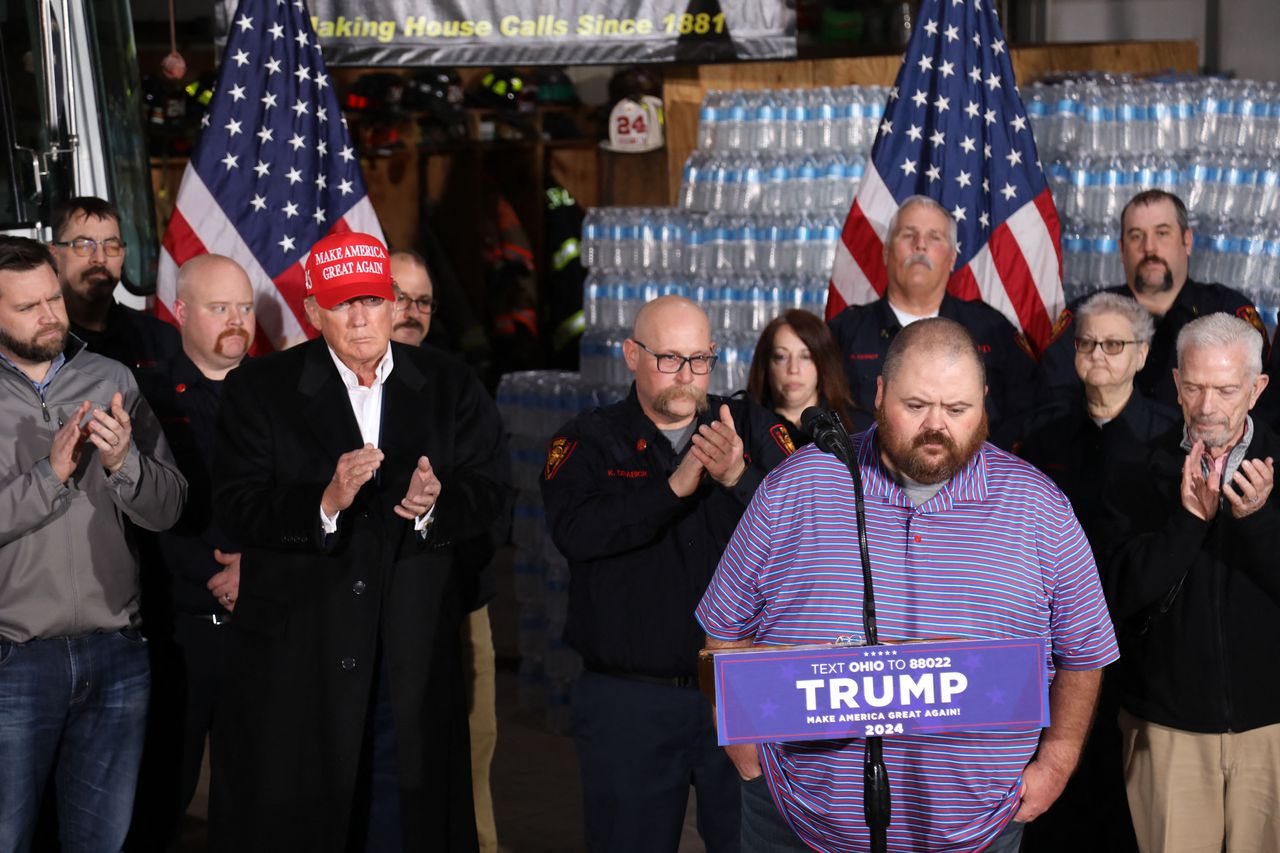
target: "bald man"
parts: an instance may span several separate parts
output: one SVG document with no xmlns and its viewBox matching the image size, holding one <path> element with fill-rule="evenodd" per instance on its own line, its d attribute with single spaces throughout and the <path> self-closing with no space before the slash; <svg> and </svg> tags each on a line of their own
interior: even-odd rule
<svg viewBox="0 0 1280 853">
<path fill-rule="evenodd" d="M 205 253 L 186 262 L 178 271 L 174 312 L 181 331 L 182 351 L 161 366 L 139 372 L 140 386 L 157 413 L 180 469 L 189 482 L 189 500 L 179 523 L 156 540 L 164 577 L 146 577 L 144 590 L 167 590 L 168 613 L 161 613 L 154 594 L 144 603 L 155 677 L 144 762 L 131 837 L 131 849 L 165 849 L 175 840 L 179 822 L 196 789 L 207 734 L 214 724 L 217 701 L 221 688 L 226 630 L 239 591 L 239 549 L 213 522 L 211 477 L 215 422 L 224 378 L 246 358 L 255 337 L 254 293 L 248 277 L 236 261 L 223 256 Z"/>
<path fill-rule="evenodd" d="M 715 397 L 707 393 L 716 357 L 706 314 L 688 299 L 665 296 L 642 307 L 623 355 L 635 381 L 625 401 L 584 413 L 566 424 L 552 440 L 541 483 L 550 535 L 571 566 L 566 640 L 582 655 L 586 670 L 573 688 L 571 723 L 581 767 L 587 846 L 591 851 L 658 853 L 677 850 L 691 784 L 697 791 L 698 830 L 711 853 L 739 850 L 739 785 L 732 766 L 717 746 L 710 706 L 697 690 L 697 656 L 703 637 L 691 615 L 741 514 L 765 474 L 793 450 L 786 428 L 769 412 L 748 401 Z"/>
<path fill-rule="evenodd" d="M 945 637 L 976 639 L 1048 638 L 1051 662 L 1050 727 L 886 738 L 883 745 L 892 805 L 887 848 L 923 852 L 964 850 L 1013 853 L 1019 849 L 1024 823 L 1035 819 L 1059 796 L 1079 758 L 1105 666 L 1117 658 L 1116 643 L 1091 551 L 1068 501 L 1051 482 L 1028 464 L 986 442 L 985 377 L 980 349 L 960 323 L 931 317 L 905 327 L 890 344 L 876 385 L 876 427 L 851 439 L 864 486 L 867 533 L 874 564 L 880 642 L 894 643 Z M 859 549 L 851 546 L 855 498 L 849 471 L 835 456 L 807 446 L 770 476 L 749 506 L 697 611 L 710 647 L 807 643 L 860 633 L 862 597 Z M 870 850 L 863 815 L 863 741 L 852 739 L 818 743 L 742 745 L 727 747 L 743 779 L 743 850 L 795 853 L 812 849 Z"/>
</svg>

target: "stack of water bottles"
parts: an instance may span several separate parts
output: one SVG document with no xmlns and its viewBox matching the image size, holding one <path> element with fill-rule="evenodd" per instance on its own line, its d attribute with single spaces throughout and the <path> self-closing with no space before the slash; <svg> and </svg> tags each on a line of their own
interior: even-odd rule
<svg viewBox="0 0 1280 853">
<path fill-rule="evenodd" d="M 1249 293 L 1272 326 L 1280 296 L 1280 231 L 1273 222 L 1280 207 L 1280 84 L 1198 77 L 1146 82 L 1109 74 L 1022 89 L 1040 153 L 1063 224 L 1064 282 L 1069 299 L 1124 280 L 1119 257 L 1119 215 L 1126 201 L 1142 189 L 1161 188 L 1177 193 L 1188 205 L 1196 235 L 1190 275 L 1201 281 L 1218 281 Z"/>
<path fill-rule="evenodd" d="M 497 391 L 497 404 L 508 435 L 513 486 L 516 491 L 511 537 L 515 550 L 513 561 L 515 595 L 518 606 L 518 647 L 521 659 L 518 674 L 518 702 L 525 711 L 545 708 L 549 730 L 560 732 L 567 731 L 569 684 L 582 668 L 578 655 L 562 641 L 568 603 L 568 565 L 547 534 L 545 515 L 538 481 L 546 461 L 548 444 L 557 429 L 581 410 L 616 401 L 608 390 L 589 386 L 578 372 L 528 371 L 503 375 Z"/>
</svg>

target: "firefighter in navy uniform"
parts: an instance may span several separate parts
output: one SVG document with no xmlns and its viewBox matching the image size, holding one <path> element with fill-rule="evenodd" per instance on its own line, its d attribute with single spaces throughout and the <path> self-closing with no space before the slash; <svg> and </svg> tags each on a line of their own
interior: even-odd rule
<svg viewBox="0 0 1280 853">
<path fill-rule="evenodd" d="M 1172 371 L 1176 364 L 1175 340 L 1182 328 L 1197 318 L 1216 313 L 1229 313 L 1247 321 L 1259 331 L 1266 347 L 1266 330 L 1253 303 L 1244 294 L 1220 284 L 1196 282 L 1187 277 L 1193 238 L 1184 203 L 1177 196 L 1159 189 L 1141 192 L 1128 201 L 1121 214 L 1121 254 L 1127 283 L 1105 289 L 1110 293 L 1135 299 L 1155 317 L 1156 327 L 1146 364 L 1135 376 L 1135 387 L 1148 399 L 1175 408 L 1178 402 Z M 1070 406 L 1082 393 L 1074 364 L 1074 316 L 1083 298 L 1066 307 L 1055 324 L 1050 342 L 1041 357 L 1037 421 L 1054 417 Z M 1271 402 L 1265 394 L 1259 411 L 1267 410 Z"/>
<path fill-rule="evenodd" d="M 970 333 L 984 359 L 988 389 L 986 404 L 992 443 L 1009 450 L 1022 436 L 1034 404 L 1036 384 L 1036 359 L 1028 342 L 998 310 L 982 302 L 961 300 L 946 293 L 946 285 L 956 260 L 956 226 L 949 213 L 934 200 L 923 196 L 906 198 L 890 222 L 884 257 L 888 280 L 884 296 L 873 303 L 848 307 L 829 322 L 832 332 L 845 358 L 850 387 L 855 403 L 873 412 L 877 378 L 890 343 L 904 326 L 924 317 L 940 316 L 958 322 Z"/>
<path fill-rule="evenodd" d="M 752 402 L 705 395 L 714 358 L 707 317 L 694 303 L 679 297 L 663 297 L 644 306 L 623 352 L 636 381 L 625 401 L 580 415 L 562 428 L 551 443 L 541 485 L 551 537 L 571 566 L 566 640 L 582 655 L 586 670 L 573 687 L 571 726 L 581 766 L 588 850 L 662 853 L 678 849 L 690 785 L 697 790 L 698 828 L 710 853 L 739 850 L 739 777 L 718 745 L 709 704 L 697 689 L 697 656 L 704 638 L 692 615 L 745 508 L 765 474 L 793 450 L 787 430 L 773 414 Z"/>
</svg>

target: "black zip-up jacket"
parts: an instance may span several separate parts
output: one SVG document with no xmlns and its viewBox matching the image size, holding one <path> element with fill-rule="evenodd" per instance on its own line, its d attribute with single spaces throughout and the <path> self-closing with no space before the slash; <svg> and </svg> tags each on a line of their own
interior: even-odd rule
<svg viewBox="0 0 1280 853">
<path fill-rule="evenodd" d="M 1234 517 L 1225 499 L 1212 521 L 1201 521 L 1181 506 L 1180 485 L 1186 452 L 1181 449 L 1181 424 L 1153 443 L 1146 463 L 1118 482 L 1108 505 L 1127 526 L 1127 536 L 1112 554 L 1106 587 L 1121 644 L 1121 699 L 1123 707 L 1138 718 L 1177 729 L 1203 733 L 1240 732 L 1280 722 L 1280 681 L 1275 678 L 1275 657 L 1280 644 L 1280 492 L 1273 491 L 1263 508 L 1241 520 Z M 1245 459 L 1280 458 L 1280 439 L 1255 419 L 1254 434 Z"/>
<path fill-rule="evenodd" d="M 700 425 L 718 420 L 721 403 L 729 406 L 748 464 L 741 480 L 730 490 L 705 477 L 694 495 L 679 499 L 667 482 L 691 444 L 678 456 L 667 439 L 643 412 L 633 386 L 628 397 L 617 404 L 583 413 L 562 427 L 552 440 L 541 484 L 550 535 L 570 566 L 569 608 L 565 637 L 592 669 L 664 677 L 691 676 L 697 673 L 697 654 L 704 644 L 704 634 L 692 616 L 745 509 L 766 473 L 790 454 L 791 439 L 784 425 L 770 412 L 751 401 L 710 396 L 708 410 L 697 419 Z"/>
<path fill-rule="evenodd" d="M 1026 340 L 998 310 L 983 302 L 962 300 L 946 293 L 939 308 L 939 316 L 958 322 L 969 332 L 984 360 L 988 390 L 986 404 L 992 442 L 1003 449 L 1012 449 L 1023 436 L 1034 406 L 1037 370 L 1036 360 Z M 872 303 L 848 307 L 830 320 L 829 325 L 843 355 L 851 393 L 855 402 L 868 412 L 874 412 L 876 385 L 888 347 L 902 327 L 885 297 Z"/>
</svg>

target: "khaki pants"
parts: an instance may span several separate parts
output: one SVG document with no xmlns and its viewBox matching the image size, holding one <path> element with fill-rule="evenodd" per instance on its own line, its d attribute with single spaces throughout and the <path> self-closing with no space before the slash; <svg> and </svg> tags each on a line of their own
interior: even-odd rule
<svg viewBox="0 0 1280 853">
<path fill-rule="evenodd" d="M 498 846 L 495 818 L 490 783 L 490 768 L 496 747 L 497 731 L 495 685 L 495 653 L 487 605 L 471 613 L 463 625 L 462 636 L 464 676 L 467 682 L 473 790 L 480 853 L 496 853 Z"/>
<path fill-rule="evenodd" d="M 1182 731 L 1148 722 L 1121 711 L 1119 720 L 1124 742 L 1124 763 L 1127 793 L 1139 847 L 1145 853 L 1277 853 L 1280 849 L 1280 723 L 1240 733 L 1206 734 Z"/>
</svg>

